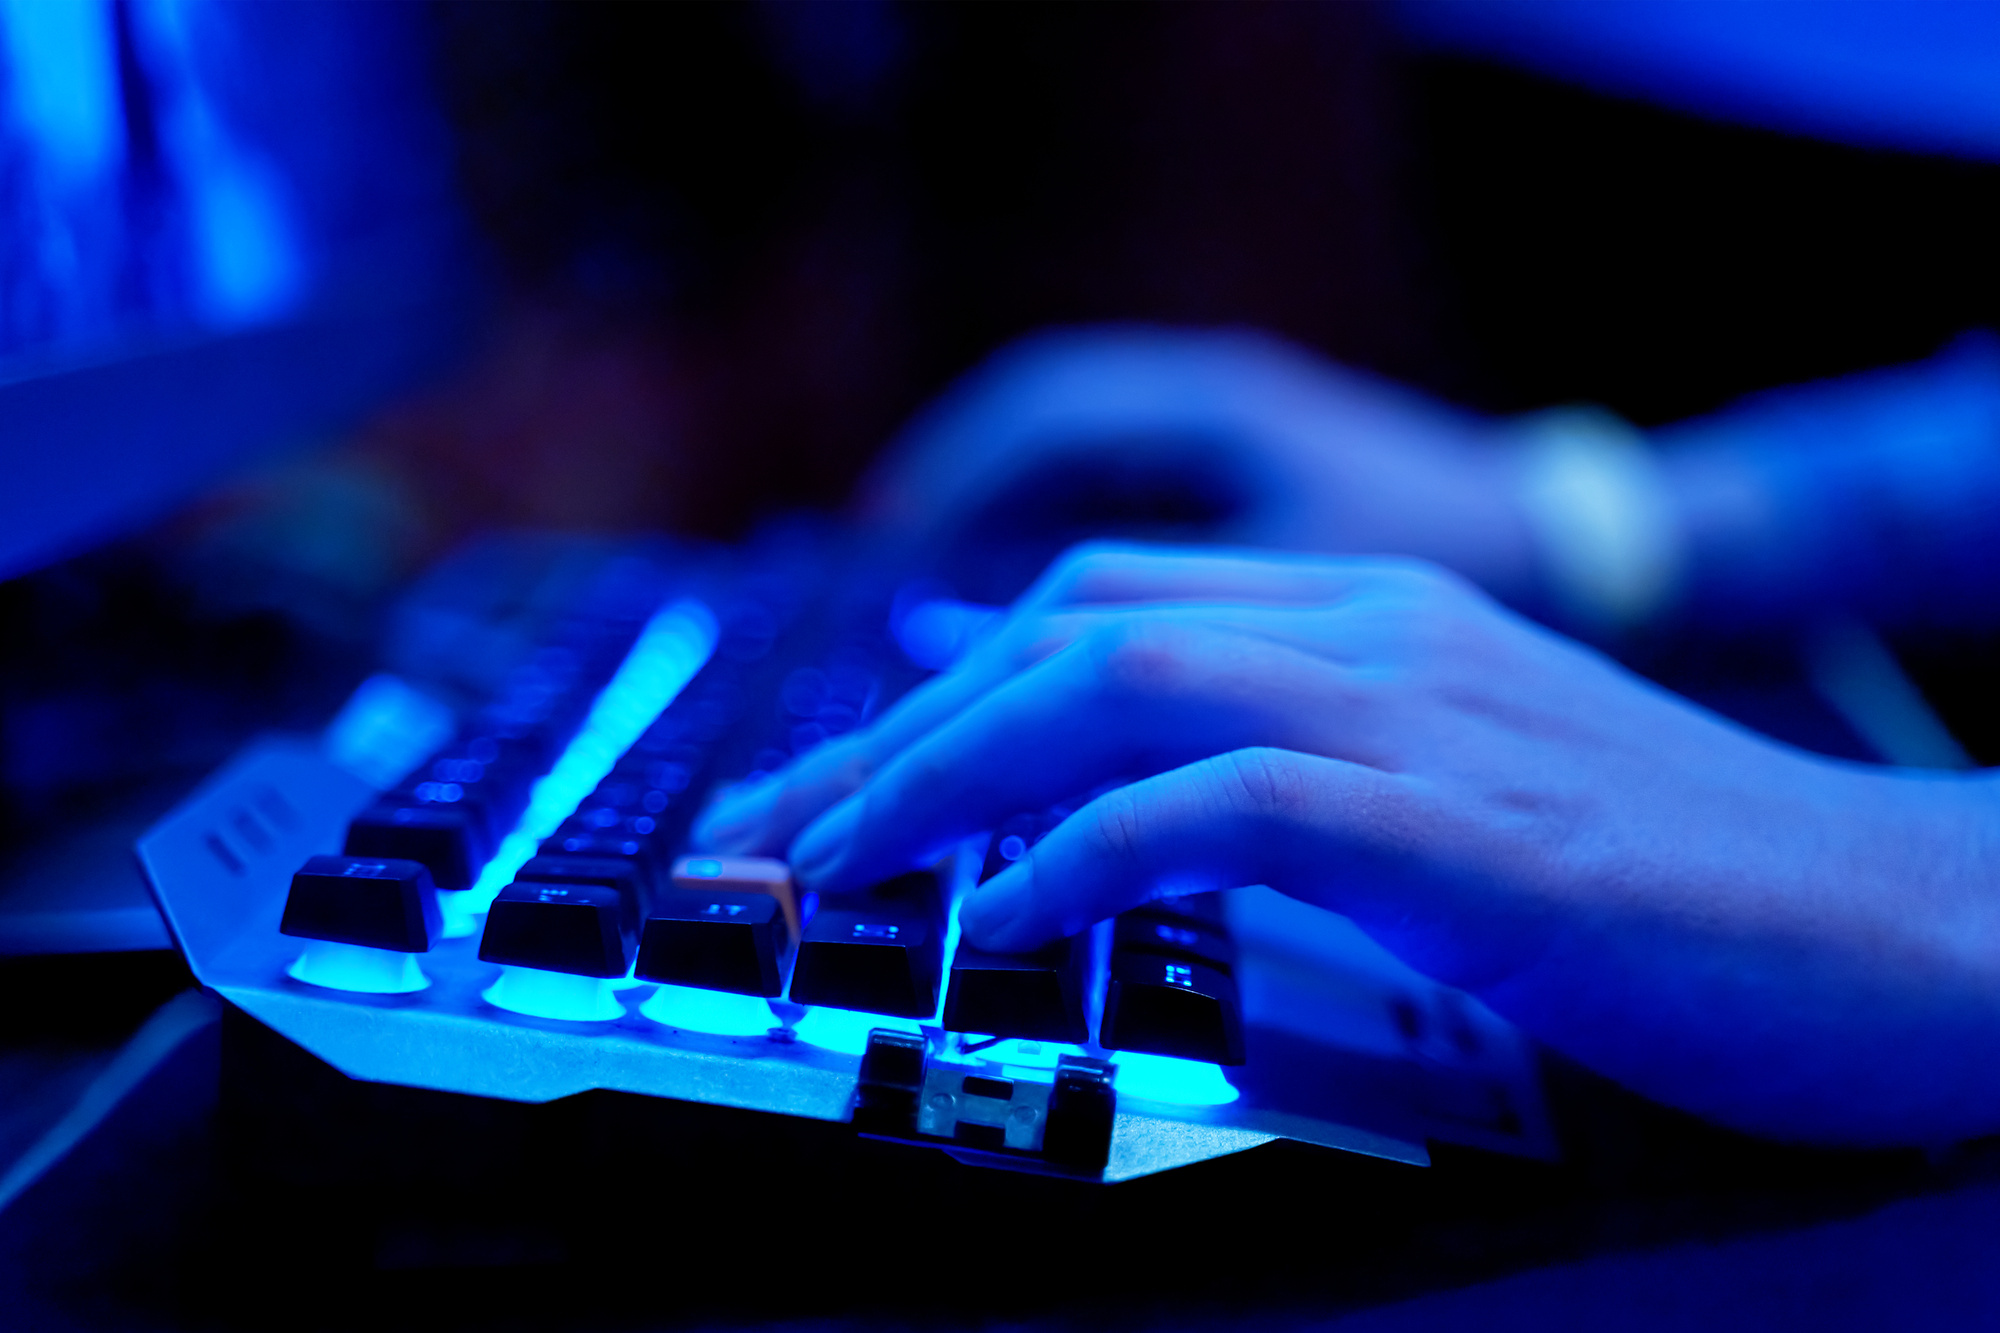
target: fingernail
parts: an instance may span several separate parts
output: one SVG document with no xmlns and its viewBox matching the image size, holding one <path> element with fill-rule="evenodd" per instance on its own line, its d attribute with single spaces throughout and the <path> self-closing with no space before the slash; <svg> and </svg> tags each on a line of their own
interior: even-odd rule
<svg viewBox="0 0 2000 1333">
<path fill-rule="evenodd" d="M 861 802 L 851 798 L 839 803 L 808 826 L 793 843 L 789 857 L 794 878 L 801 885 L 810 887 L 827 878 L 844 860 L 859 818 Z"/>
<path fill-rule="evenodd" d="M 698 818 L 692 831 L 693 842 L 701 850 L 740 854 L 756 850 L 782 787 L 778 779 L 770 777 L 724 791 Z"/>
</svg>

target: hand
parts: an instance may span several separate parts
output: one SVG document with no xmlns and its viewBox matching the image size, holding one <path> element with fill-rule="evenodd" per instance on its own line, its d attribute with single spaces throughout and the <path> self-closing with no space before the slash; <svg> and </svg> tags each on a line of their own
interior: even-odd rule
<svg viewBox="0 0 2000 1333">
<path fill-rule="evenodd" d="M 963 904 L 965 938 L 986 948 L 1027 949 L 1163 892 L 1258 883 L 1345 914 L 1416 968 L 1470 991 L 1550 1045 L 1646 1094 L 1750 1131 L 1829 1142 L 1943 1142 L 2000 1128 L 2000 929 L 2000 813 L 1990 781 L 1874 769 L 1817 759 L 1747 734 L 1495 605 L 1453 577 L 1413 562 L 1094 549 L 1057 564 L 984 645 L 864 730 L 826 745 L 710 812 L 700 833 L 723 850 L 784 853 L 806 887 L 838 892 L 921 862 L 977 830 L 1121 779 Z"/>
<path fill-rule="evenodd" d="M 875 527 L 908 540 L 912 567 L 943 570 L 968 596 L 1007 601 L 1062 548 L 1082 537 L 1121 533 L 1316 551 L 1397 551 L 1442 562 L 1505 597 L 1526 591 L 1533 577 L 1531 542 L 1516 502 L 1515 461 L 1478 420 L 1340 367 L 1262 333 L 1122 326 L 1045 333 L 1009 347 L 959 383 L 911 425 L 861 489 L 863 512 Z"/>
</svg>

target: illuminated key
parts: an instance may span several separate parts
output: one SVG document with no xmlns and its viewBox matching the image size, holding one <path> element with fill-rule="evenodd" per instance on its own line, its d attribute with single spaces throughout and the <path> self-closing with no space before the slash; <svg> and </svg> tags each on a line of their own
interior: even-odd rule
<svg viewBox="0 0 2000 1333">
<path fill-rule="evenodd" d="M 716 891 L 700 893 L 676 891 L 663 894 L 644 924 L 636 973 L 640 979 L 772 998 L 782 994 L 781 967 L 791 940 L 781 903 L 765 893 Z"/>
<path fill-rule="evenodd" d="M 1233 976 L 1236 951 L 1227 936 L 1211 922 L 1196 918 L 1139 908 L 1119 915 L 1114 926 L 1114 949 L 1120 952 L 1142 952 L 1166 955 L 1186 961 L 1199 962 Z"/>
<path fill-rule="evenodd" d="M 502 890 L 490 907 L 479 953 L 481 960 L 590 977 L 610 978 L 623 977 L 631 964 L 637 921 L 636 908 L 630 896 L 602 885 L 516 881 Z"/>
<path fill-rule="evenodd" d="M 926 870 L 895 877 L 864 894 L 822 904 L 803 932 L 791 990 L 794 1002 L 906 1017 L 928 1017 L 936 1011 L 942 968 L 943 910 L 936 873 Z"/>
<path fill-rule="evenodd" d="M 285 935 L 409 953 L 427 952 L 442 929 L 436 892 L 430 873 L 423 864 L 407 859 L 371 859 L 336 856 L 314 856 L 294 875 L 279 929 Z"/>
<path fill-rule="evenodd" d="M 1099 1040 L 1106 1049 L 1147 1052 L 1227 1065 L 1245 1063 L 1237 988 L 1230 975 L 1205 964 L 1162 954 L 1113 951 Z"/>
<path fill-rule="evenodd" d="M 1025 954 L 990 953 L 961 943 L 953 959 L 942 1025 L 949 1030 L 1031 1040 L 1079 1044 L 1089 1040 L 1083 1000 L 1088 954 L 1086 934 Z"/>
<path fill-rule="evenodd" d="M 516 881 L 597 885 L 614 891 L 629 899 L 635 912 L 643 905 L 645 898 L 640 867 L 627 858 L 538 855 L 526 863 L 516 874 Z"/>
<path fill-rule="evenodd" d="M 787 862 L 770 858 L 701 855 L 679 857 L 673 864 L 671 878 L 675 888 L 703 892 L 720 891 L 767 894 L 779 904 L 791 939 L 800 938 L 801 926 L 794 887 Z"/>
<path fill-rule="evenodd" d="M 426 866 L 438 888 L 453 890 L 468 888 L 491 851 L 480 813 L 463 805 L 402 804 L 392 799 L 376 803 L 350 823 L 342 852 L 351 857 L 416 861 Z"/>
</svg>

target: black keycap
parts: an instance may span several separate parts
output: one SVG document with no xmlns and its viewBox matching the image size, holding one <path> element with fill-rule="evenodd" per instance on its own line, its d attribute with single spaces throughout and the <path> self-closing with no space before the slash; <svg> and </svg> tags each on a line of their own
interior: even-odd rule
<svg viewBox="0 0 2000 1333">
<path fill-rule="evenodd" d="M 597 885 L 611 889 L 630 899 L 635 913 L 643 912 L 649 893 L 639 867 L 628 857 L 585 857 L 541 854 L 531 859 L 516 874 L 516 881 Z"/>
<path fill-rule="evenodd" d="M 1239 1000 L 1235 983 L 1228 974 L 1199 962 L 1153 953 L 1113 952 L 1099 1041 L 1108 1049 L 1148 1052 L 1229 1065 L 1244 1064 Z"/>
<path fill-rule="evenodd" d="M 409 805 L 390 800 L 378 802 L 350 823 L 343 848 L 345 855 L 365 858 L 414 860 L 426 866 L 438 888 L 456 891 L 470 886 L 490 852 L 483 825 L 476 813 L 459 805 Z"/>
<path fill-rule="evenodd" d="M 1033 1040 L 1080 1044 L 1089 1039 L 1083 1001 L 1088 955 L 1088 935 L 1081 935 L 1028 954 L 990 953 L 961 943 L 953 960 L 942 1025 L 948 1030 Z"/>
<path fill-rule="evenodd" d="M 478 957 L 487 961 L 604 978 L 624 976 L 631 964 L 637 916 L 630 897 L 600 885 L 516 881 L 502 890 L 490 908 Z"/>
<path fill-rule="evenodd" d="M 400 806 L 453 809 L 464 812 L 478 835 L 479 842 L 489 855 L 512 822 L 503 825 L 502 818 L 478 792 L 453 791 L 456 785 L 425 780 L 409 784 L 388 794 L 383 800 Z"/>
<path fill-rule="evenodd" d="M 440 935 L 441 919 L 434 883 L 428 869 L 419 862 L 403 859 L 371 859 L 335 856 L 314 856 L 295 874 L 280 925 L 282 934 L 412 953 L 426 952 Z"/>
<path fill-rule="evenodd" d="M 937 876 L 926 870 L 895 877 L 865 894 L 825 903 L 805 926 L 790 994 L 794 1002 L 909 1017 L 926 1017 L 935 1012 L 942 968 L 943 911 Z"/>
<path fill-rule="evenodd" d="M 1135 910 L 1171 917 L 1180 917 L 1208 923 L 1218 928 L 1226 928 L 1226 917 L 1221 893 L 1208 892 L 1197 894 L 1156 899 Z"/>
<path fill-rule="evenodd" d="M 669 889 L 660 894 L 643 928 L 636 974 L 641 979 L 772 998 L 782 993 L 781 964 L 790 940 L 782 905 L 769 894 L 749 892 L 699 892 Z"/>
<path fill-rule="evenodd" d="M 592 859 L 620 859 L 632 865 L 642 884 L 656 882 L 656 860 L 646 840 L 615 831 L 609 832 L 566 824 L 540 845 L 544 854 L 582 857 Z"/>
<path fill-rule="evenodd" d="M 1228 936 L 1211 923 L 1194 917 L 1172 915 L 1147 909 L 1138 909 L 1119 915 L 1114 926 L 1114 950 L 1121 952 L 1144 952 L 1171 956 L 1187 961 L 1194 961 L 1233 975 L 1236 953 Z"/>
</svg>

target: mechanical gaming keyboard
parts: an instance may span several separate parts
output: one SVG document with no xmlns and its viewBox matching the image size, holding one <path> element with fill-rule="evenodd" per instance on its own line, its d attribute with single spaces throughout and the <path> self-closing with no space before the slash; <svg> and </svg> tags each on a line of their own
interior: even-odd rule
<svg viewBox="0 0 2000 1333">
<path fill-rule="evenodd" d="M 707 794 L 867 723 L 949 655 L 951 637 L 986 614 L 844 550 L 839 536 L 791 529 L 728 552 L 656 543 L 495 538 L 458 554 L 421 581 L 393 615 L 384 665 L 319 739 L 269 737 L 253 744 L 142 838 L 138 854 L 175 940 L 205 986 L 351 1077 L 519 1101 L 546 1101 L 596 1087 L 843 1122 L 872 1137 L 940 1148 L 971 1164 L 1109 1181 L 1143 1175 L 1285 1137 L 1420 1164 L 1432 1138 L 1541 1157 L 1554 1151 L 1530 1050 L 1523 1037 L 1469 998 L 1410 973 L 1344 921 L 1255 888 L 1158 901 L 1030 955 L 993 954 L 958 944 L 954 903 L 1070 814 L 1067 808 L 1025 813 L 939 861 L 839 899 L 798 894 L 782 861 L 706 855 L 686 843 Z"/>
</svg>

